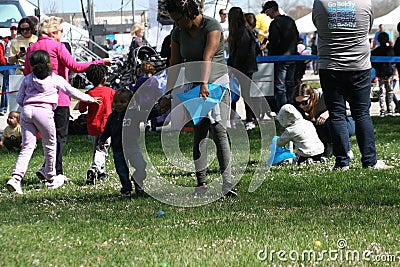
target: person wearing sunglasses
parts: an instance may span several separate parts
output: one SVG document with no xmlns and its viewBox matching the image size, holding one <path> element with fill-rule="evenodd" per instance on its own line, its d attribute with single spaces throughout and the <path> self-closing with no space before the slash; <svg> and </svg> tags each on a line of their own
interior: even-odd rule
<svg viewBox="0 0 400 267">
<path fill-rule="evenodd" d="M 321 88 L 317 89 L 313 89 L 309 84 L 302 84 L 296 88 L 293 95 L 293 102 L 296 107 L 302 114 L 304 118 L 314 123 L 316 129 L 319 137 L 323 143 L 325 148 L 324 152 L 324 156 L 328 158 L 332 156 L 333 148 L 331 134 L 332 136 L 331 127 L 331 121 L 329 117 L 329 112 L 325 103 L 324 96 L 323 92 Z M 347 124 L 347 128 L 350 136 L 355 135 L 355 124 L 353 119 L 351 116 L 349 108 L 347 111 L 347 116 L 346 120 Z M 354 156 L 349 144 L 347 148 L 348 154 L 351 160 Z"/>
<path fill-rule="evenodd" d="M 25 61 L 26 57 L 26 51 L 29 46 L 37 41 L 38 37 L 34 33 L 34 23 L 28 18 L 22 18 L 18 24 L 18 32 L 19 36 L 12 40 L 8 56 L 8 64 L 18 64 L 24 66 Z M 23 74 L 23 67 L 16 70 L 15 74 Z"/>
<path fill-rule="evenodd" d="M 224 42 L 224 56 L 227 57 L 228 57 L 229 53 L 229 47 L 228 43 L 229 31 L 228 17 L 228 13 L 226 9 L 220 9 L 219 12 L 220 20 L 220 24 L 222 28 L 223 32 Z"/>
<path fill-rule="evenodd" d="M 8 108 L 8 103 L 9 81 L 9 76 L 15 74 L 15 69 L 9 69 L 0 72 L 3 76 L 3 82 L 1 98 L 0 111 L 0 116 L 4 116 L 7 112 Z M 3 62 L 0 64 L 4 65 L 8 65 L 8 57 L 12 40 L 16 38 L 17 38 L 18 34 L 17 32 L 18 28 L 18 23 L 14 22 L 13 21 L 10 25 L 10 35 L 5 37 L 1 40 L 0 41 L 0 50 L 2 47 L 4 57 Z"/>
</svg>

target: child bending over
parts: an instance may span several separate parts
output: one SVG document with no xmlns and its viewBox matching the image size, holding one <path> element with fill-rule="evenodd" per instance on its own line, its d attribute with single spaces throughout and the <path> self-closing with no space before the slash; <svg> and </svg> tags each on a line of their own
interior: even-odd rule
<svg viewBox="0 0 400 267">
<path fill-rule="evenodd" d="M 98 145 L 98 140 L 100 135 L 103 131 L 108 117 L 112 111 L 112 105 L 115 92 L 112 88 L 105 86 L 106 80 L 107 68 L 105 65 L 97 64 L 91 64 L 86 71 L 86 78 L 93 84 L 94 88 L 90 89 L 87 94 L 93 97 L 98 97 L 102 101 L 99 105 L 94 103 L 80 102 L 79 105 L 79 111 L 82 113 L 88 111 L 87 122 L 87 126 L 88 134 L 90 135 L 93 142 L 93 157 L 91 167 L 87 172 L 86 180 L 86 184 L 94 184 L 96 180 L 103 180 L 108 178 L 106 171 L 106 156 L 108 155 L 109 141 L 105 142 L 101 149 Z"/>
<path fill-rule="evenodd" d="M 7 122 L 8 126 L 4 129 L 4 131 L 0 141 L 0 148 L 6 147 L 9 151 L 13 151 L 15 147 L 17 149 L 21 148 L 22 140 L 22 133 L 20 123 L 20 112 L 18 111 L 13 111 L 8 114 Z"/>
<path fill-rule="evenodd" d="M 113 111 L 108 118 L 103 132 L 99 138 L 99 143 L 100 147 L 104 146 L 107 139 L 111 136 L 111 146 L 113 153 L 115 168 L 122 184 L 121 193 L 122 197 L 131 197 L 132 185 L 129 174 L 129 169 L 124 156 L 124 148 L 122 142 L 122 133 L 125 113 L 129 103 L 133 95 L 131 91 L 127 89 L 120 89 L 114 94 Z M 132 175 L 132 180 L 134 181 L 135 189 L 135 196 L 140 196 L 144 195 L 143 182 L 146 177 L 146 163 L 141 152 L 138 141 L 140 132 L 139 127 L 139 120 L 135 120 L 134 125 L 130 125 L 133 129 L 134 133 L 130 133 L 131 142 L 127 143 L 127 148 L 130 155 L 129 161 L 135 169 L 134 173 Z"/>
<path fill-rule="evenodd" d="M 324 146 L 318 137 L 316 130 L 312 122 L 305 120 L 301 114 L 293 105 L 289 104 L 285 104 L 280 110 L 277 117 L 279 123 L 286 129 L 277 141 L 277 146 L 281 147 L 292 141 L 297 150 L 296 154 L 297 156 L 296 163 L 300 164 L 306 161 L 310 163 L 314 161 L 324 161 L 323 159 L 321 160 L 322 154 L 324 151 Z"/>
<path fill-rule="evenodd" d="M 33 73 L 28 74 L 22 82 L 17 97 L 17 103 L 22 106 L 21 117 L 22 141 L 22 148 L 19 155 L 12 174 L 12 178 L 7 181 L 7 189 L 11 192 L 15 192 L 19 194 L 23 194 L 21 186 L 21 182 L 26 172 L 37 141 L 37 133 L 40 132 L 41 136 L 45 159 L 45 165 L 46 183 L 48 188 L 53 189 L 64 185 L 65 176 L 61 175 L 56 175 L 55 167 L 56 149 L 56 133 L 53 110 L 57 107 L 58 99 L 58 90 L 74 98 L 84 101 L 98 103 L 99 100 L 81 92 L 77 89 L 73 88 L 64 78 L 52 72 L 52 64 L 48 52 L 41 50 L 37 50 L 30 55 L 29 62 L 33 69 Z"/>
</svg>

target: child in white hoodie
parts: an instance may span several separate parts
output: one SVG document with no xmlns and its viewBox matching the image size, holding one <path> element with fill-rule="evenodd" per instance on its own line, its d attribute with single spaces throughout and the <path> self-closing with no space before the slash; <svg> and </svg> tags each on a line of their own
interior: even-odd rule
<svg viewBox="0 0 400 267">
<path fill-rule="evenodd" d="M 89 96 L 72 87 L 64 78 L 53 73 L 50 55 L 45 50 L 37 50 L 31 54 L 29 58 L 30 64 L 33 68 L 33 73 L 27 75 L 22 82 L 17 97 L 17 103 L 22 107 L 21 116 L 22 142 L 22 147 L 12 174 L 12 178 L 7 181 L 7 189 L 11 192 L 22 194 L 21 182 L 27 170 L 29 162 L 36 144 L 36 136 L 39 131 L 42 138 L 42 142 L 45 158 L 45 168 L 48 188 L 53 189 L 61 186 L 64 182 L 64 175 L 56 175 L 55 167 L 56 145 L 56 131 L 54 121 L 54 114 L 53 110 L 57 107 L 58 99 L 58 91 L 83 101 L 99 103 L 100 99 Z"/>
<path fill-rule="evenodd" d="M 297 157 L 296 162 L 298 164 L 305 162 L 324 161 L 322 158 L 322 154 L 324 151 L 324 146 L 319 138 L 315 128 L 312 122 L 305 120 L 301 114 L 294 106 L 290 104 L 285 104 L 280 110 L 277 116 L 279 123 L 286 129 L 277 141 L 277 146 L 281 147 L 292 141 L 294 145 L 297 149 L 296 153 Z"/>
</svg>

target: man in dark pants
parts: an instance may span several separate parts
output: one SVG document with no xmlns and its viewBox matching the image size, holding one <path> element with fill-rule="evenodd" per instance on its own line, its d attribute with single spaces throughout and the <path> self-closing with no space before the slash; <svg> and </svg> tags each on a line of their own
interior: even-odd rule
<svg viewBox="0 0 400 267">
<path fill-rule="evenodd" d="M 273 19 L 269 28 L 269 42 L 267 45 L 268 55 L 297 55 L 297 45 L 299 34 L 297 27 L 294 20 L 288 16 L 280 14 L 278 4 L 274 1 L 267 1 L 264 5 L 263 9 L 268 16 Z M 284 105 L 292 102 L 291 100 L 295 85 L 295 62 L 276 62 L 274 65 L 274 93 L 278 111 Z"/>
<path fill-rule="evenodd" d="M 346 119 L 346 100 L 350 105 L 351 114 L 355 121 L 357 142 L 362 156 L 361 160 L 363 168 L 384 169 L 392 168 L 376 158 L 376 151 L 374 137 L 374 131 L 369 111 L 370 107 L 370 71 L 371 67 L 370 58 L 370 48 L 368 38 L 368 34 L 373 22 L 373 15 L 371 5 L 371 0 L 354 0 L 346 2 L 346 6 L 335 7 L 330 0 L 314 0 L 312 17 L 318 33 L 318 48 L 320 81 L 332 126 L 333 154 L 336 158 L 334 170 L 348 170 L 350 161 L 347 151 L 349 140 Z"/>
</svg>

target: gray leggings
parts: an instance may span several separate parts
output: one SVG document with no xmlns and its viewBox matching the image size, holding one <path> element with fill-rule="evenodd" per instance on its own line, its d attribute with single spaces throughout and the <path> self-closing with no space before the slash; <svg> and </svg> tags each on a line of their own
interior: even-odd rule
<svg viewBox="0 0 400 267">
<path fill-rule="evenodd" d="M 231 162 L 230 147 L 227 130 L 218 122 L 212 124 L 208 118 L 203 118 L 198 124 L 194 126 L 194 136 L 193 157 L 195 165 L 197 181 L 199 186 L 206 182 L 207 160 L 207 144 L 206 140 L 209 130 L 215 143 L 217 151 L 217 156 L 219 164 L 220 172 L 222 176 L 223 180 L 222 191 L 223 189 L 224 194 L 232 188 L 231 175 Z"/>
</svg>

